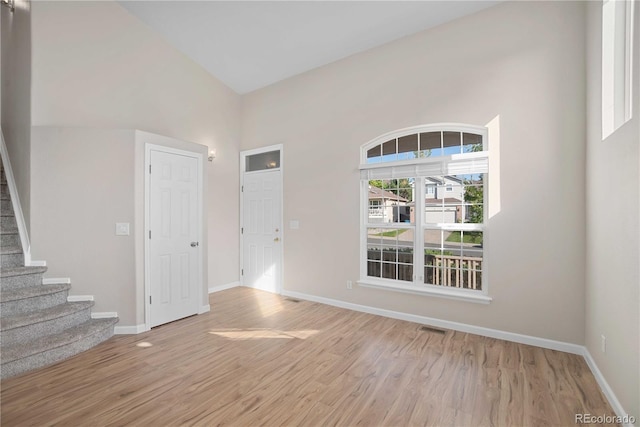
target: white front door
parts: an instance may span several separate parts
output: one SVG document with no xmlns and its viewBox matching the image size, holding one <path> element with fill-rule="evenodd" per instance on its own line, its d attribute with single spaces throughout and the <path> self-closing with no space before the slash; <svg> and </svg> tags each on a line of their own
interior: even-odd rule
<svg viewBox="0 0 640 427">
<path fill-rule="evenodd" d="M 150 327 L 156 326 L 198 313 L 201 294 L 199 287 L 201 257 L 200 253 L 199 200 L 199 189 L 198 158 L 152 149 L 150 153 L 149 216 L 149 255 Z"/>
<path fill-rule="evenodd" d="M 243 180 L 242 200 L 243 206 L 242 237 L 243 248 L 242 283 L 246 286 L 277 293 L 281 292 L 281 241 L 282 237 L 281 200 L 281 170 L 267 170 L 244 173 Z"/>
</svg>

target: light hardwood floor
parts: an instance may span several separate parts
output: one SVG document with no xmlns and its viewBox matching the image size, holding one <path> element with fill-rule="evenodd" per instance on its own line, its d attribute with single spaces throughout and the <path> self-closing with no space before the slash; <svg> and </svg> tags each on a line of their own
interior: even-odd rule
<svg viewBox="0 0 640 427">
<path fill-rule="evenodd" d="M 139 335 L 117 336 L 91 350 L 56 365 L 1 382 L 1 426 L 171 426 L 175 425 L 298 426 L 375 426 L 452 425 L 457 426 L 574 425 L 574 413 L 613 414 L 582 357 L 453 331 L 443 333 L 422 330 L 420 325 L 304 301 L 296 303 L 276 295 L 245 288 L 235 288 L 210 295 L 212 312 L 168 324 Z"/>
</svg>

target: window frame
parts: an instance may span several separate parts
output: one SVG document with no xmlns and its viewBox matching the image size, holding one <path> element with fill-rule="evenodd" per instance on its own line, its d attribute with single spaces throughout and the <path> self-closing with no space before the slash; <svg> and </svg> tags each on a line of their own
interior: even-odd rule
<svg viewBox="0 0 640 427">
<path fill-rule="evenodd" d="M 488 128 L 480 126 L 452 123 L 442 123 L 417 126 L 386 133 L 361 146 L 360 161 L 360 277 L 357 283 L 361 286 L 415 294 L 433 296 L 478 303 L 488 304 L 493 299 L 489 296 L 488 227 L 488 201 L 489 175 L 488 166 L 483 174 L 483 224 L 467 223 L 449 223 L 432 224 L 426 223 L 424 214 L 427 194 L 427 179 L 436 175 L 415 174 L 411 176 L 396 175 L 389 179 L 415 178 L 415 220 L 414 224 L 398 223 L 379 224 L 368 222 L 369 204 L 368 196 L 370 180 L 362 175 L 373 169 L 385 169 L 399 167 L 405 171 L 411 165 L 438 165 L 449 166 L 457 161 L 473 162 L 475 158 L 488 162 Z M 424 283 L 424 231 L 433 228 L 440 230 L 483 231 L 482 280 L 481 290 L 465 289 Z M 374 147 L 390 140 L 416 134 L 430 132 L 446 132 L 449 131 L 475 134 L 482 136 L 483 152 L 472 152 L 406 160 L 395 160 L 372 163 L 367 163 L 367 153 Z M 368 231 L 370 227 L 392 229 L 409 228 L 414 230 L 414 259 L 413 264 L 414 278 L 412 282 L 395 279 L 386 279 L 368 276 Z M 443 176 L 456 175 L 448 174 Z"/>
<path fill-rule="evenodd" d="M 602 141 L 606 139 L 631 119 L 633 115 L 633 101 L 632 97 L 633 89 L 633 63 L 634 1 L 630 0 L 619 1 L 615 0 L 603 0 L 601 11 L 601 120 Z"/>
</svg>

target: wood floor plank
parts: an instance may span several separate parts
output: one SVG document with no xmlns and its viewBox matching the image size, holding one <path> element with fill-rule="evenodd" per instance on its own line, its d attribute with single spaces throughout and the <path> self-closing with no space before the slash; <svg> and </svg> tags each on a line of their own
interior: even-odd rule
<svg viewBox="0 0 640 427">
<path fill-rule="evenodd" d="M 305 301 L 295 302 L 280 296 L 246 288 L 235 288 L 210 295 L 211 312 L 164 325 L 139 335 L 117 336 L 88 351 L 53 366 L 2 381 L 0 393 L 1 426 L 262 426 L 458 426 L 563 425 L 574 424 L 574 413 L 613 414 L 583 358 L 579 356 L 452 331 L 424 330 L 420 325 Z"/>
</svg>

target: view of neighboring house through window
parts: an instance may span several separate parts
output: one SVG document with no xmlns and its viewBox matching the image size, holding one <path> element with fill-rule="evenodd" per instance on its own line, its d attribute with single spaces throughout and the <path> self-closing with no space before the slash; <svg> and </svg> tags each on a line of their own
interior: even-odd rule
<svg viewBox="0 0 640 427">
<path fill-rule="evenodd" d="M 362 237 L 361 284 L 427 292 L 431 289 L 448 290 L 452 292 L 486 293 L 484 278 L 484 215 L 486 211 L 485 184 L 488 167 L 488 154 L 485 150 L 486 128 L 461 125 L 431 125 L 398 131 L 374 140 L 363 147 L 360 167 L 363 203 Z"/>
</svg>

